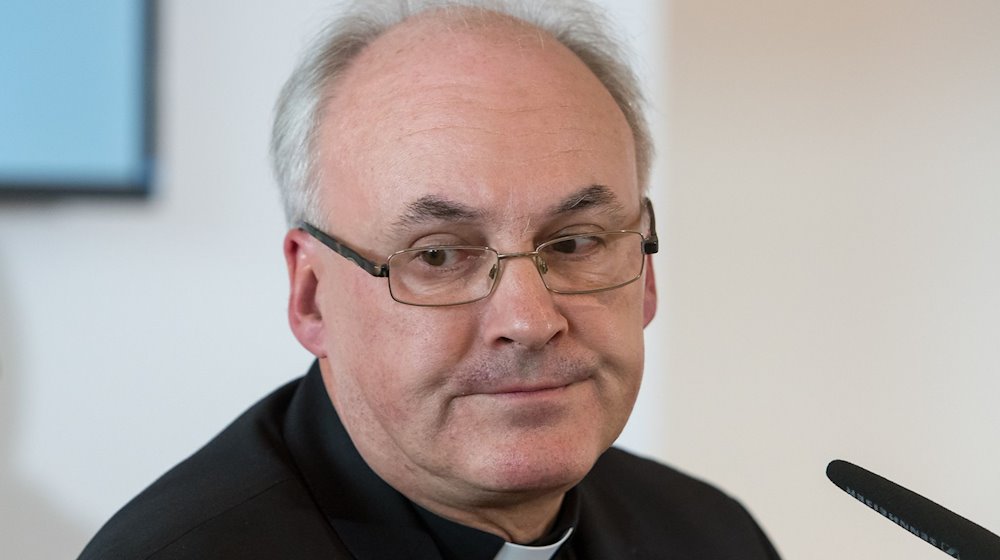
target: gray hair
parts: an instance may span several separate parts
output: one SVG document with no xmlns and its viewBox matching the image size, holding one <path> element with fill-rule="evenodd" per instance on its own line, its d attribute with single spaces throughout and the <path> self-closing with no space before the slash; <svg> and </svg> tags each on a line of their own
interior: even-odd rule
<svg viewBox="0 0 1000 560">
<path fill-rule="evenodd" d="M 436 9 L 472 9 L 500 14 L 520 20 L 549 34 L 575 54 L 593 73 L 610 93 L 624 115 L 631 129 L 635 143 L 637 176 L 641 190 L 647 189 L 653 150 L 652 140 L 643 110 L 644 100 L 635 75 L 627 62 L 623 45 L 607 27 L 607 18 L 598 7 L 585 0 L 536 1 L 495 0 L 356 0 L 315 38 L 284 86 L 276 105 L 271 144 L 272 165 L 282 195 L 287 223 L 293 227 L 301 221 L 323 224 L 326 220 L 319 193 L 315 140 L 323 115 L 323 107 L 337 87 L 340 78 L 359 54 L 384 32 L 416 15 Z"/>
</svg>

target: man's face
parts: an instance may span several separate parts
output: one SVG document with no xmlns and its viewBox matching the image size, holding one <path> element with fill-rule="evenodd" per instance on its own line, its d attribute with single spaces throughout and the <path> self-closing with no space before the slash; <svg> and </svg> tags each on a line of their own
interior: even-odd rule
<svg viewBox="0 0 1000 560">
<path fill-rule="evenodd" d="M 561 295 L 548 292 L 530 258 L 505 260 L 499 284 L 487 299 L 458 306 L 430 308 L 405 305 L 392 300 L 385 279 L 376 278 L 303 235 L 298 258 L 315 278 L 316 327 L 299 338 L 320 357 L 325 385 L 351 437 L 368 463 L 385 479 L 419 503 L 489 504 L 540 492 L 562 492 L 580 480 L 623 429 L 639 388 L 643 362 L 642 330 L 655 309 L 655 293 L 647 276 L 622 288 L 588 295 Z M 385 35 L 363 53 L 327 106 L 319 141 L 319 171 L 328 215 L 322 227 L 377 263 L 396 250 L 425 245 L 462 244 L 493 247 L 503 253 L 533 250 L 540 243 L 561 235 L 599 230 L 646 229 L 636 179 L 633 139 L 623 115 L 595 77 L 561 45 L 508 23 L 470 29 L 424 21 L 407 23 Z"/>
</svg>

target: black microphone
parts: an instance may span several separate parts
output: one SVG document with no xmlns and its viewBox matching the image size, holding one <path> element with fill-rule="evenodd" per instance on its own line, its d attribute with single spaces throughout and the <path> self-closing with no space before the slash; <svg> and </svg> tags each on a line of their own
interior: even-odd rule
<svg viewBox="0 0 1000 560">
<path fill-rule="evenodd" d="M 867 470 L 842 460 L 835 460 L 828 464 L 826 472 L 829 479 L 847 493 L 910 533 L 955 558 L 966 560 L 1000 560 L 1000 537 L 932 501 Z"/>
</svg>

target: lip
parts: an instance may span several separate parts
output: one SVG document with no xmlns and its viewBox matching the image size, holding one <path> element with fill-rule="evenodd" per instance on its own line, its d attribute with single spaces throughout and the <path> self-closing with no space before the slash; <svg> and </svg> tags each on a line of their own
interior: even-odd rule
<svg viewBox="0 0 1000 560">
<path fill-rule="evenodd" d="M 556 362 L 541 363 L 495 360 L 482 367 L 464 370 L 464 374 L 454 380 L 456 384 L 453 388 L 457 396 L 476 396 L 501 398 L 558 397 L 561 393 L 585 382 L 594 380 L 598 375 L 599 370 L 591 361 L 563 359 Z"/>
<path fill-rule="evenodd" d="M 553 382 L 521 383 L 506 385 L 482 391 L 479 394 L 494 396 L 523 397 L 538 396 L 556 393 L 582 381 L 584 379 L 576 380 Z"/>
</svg>

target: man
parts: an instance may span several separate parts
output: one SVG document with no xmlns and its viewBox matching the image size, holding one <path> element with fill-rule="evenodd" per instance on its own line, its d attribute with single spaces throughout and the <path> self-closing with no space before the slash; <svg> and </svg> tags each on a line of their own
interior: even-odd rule
<svg viewBox="0 0 1000 560">
<path fill-rule="evenodd" d="M 289 317 L 294 336 L 318 359 L 309 374 L 264 399 L 199 452 L 159 480 L 113 518 L 83 553 L 82 558 L 245 558 L 470 559 L 777 558 L 772 546 L 744 509 L 722 493 L 660 465 L 609 448 L 625 424 L 637 395 L 643 366 L 643 329 L 656 312 L 651 256 L 657 249 L 652 208 L 644 198 L 651 149 L 632 77 L 587 10 L 547 5 L 537 14 L 466 7 L 422 7 L 366 2 L 326 31 L 288 82 L 278 106 L 272 151 L 291 226 L 284 245 L 291 286 Z"/>
</svg>

